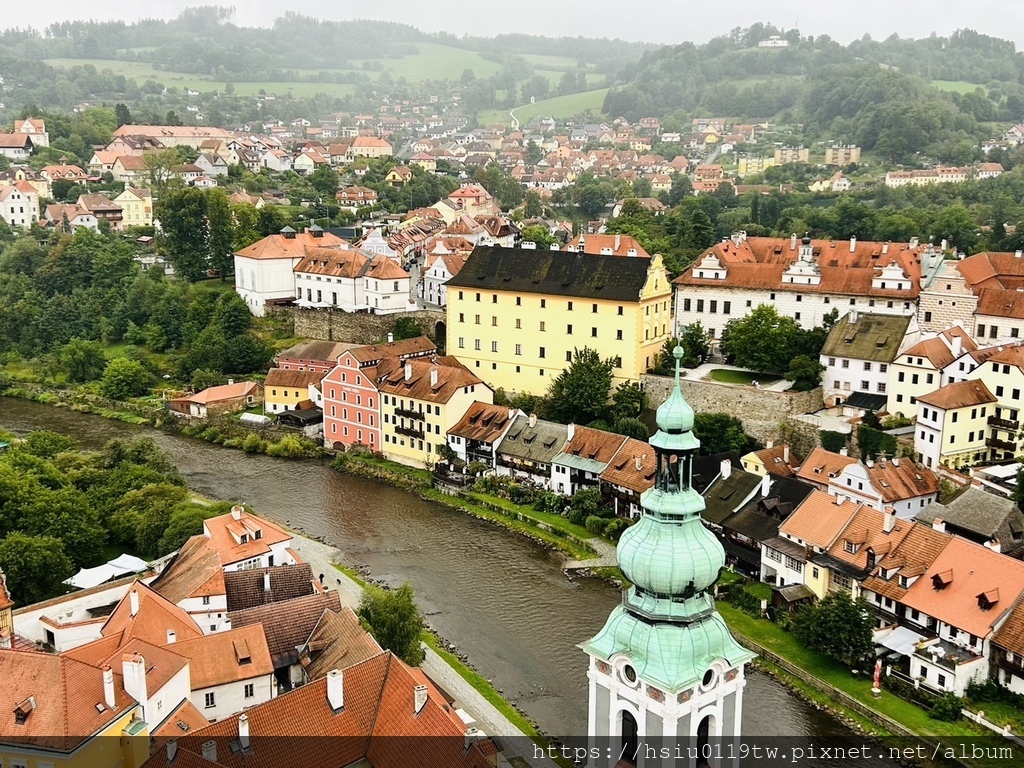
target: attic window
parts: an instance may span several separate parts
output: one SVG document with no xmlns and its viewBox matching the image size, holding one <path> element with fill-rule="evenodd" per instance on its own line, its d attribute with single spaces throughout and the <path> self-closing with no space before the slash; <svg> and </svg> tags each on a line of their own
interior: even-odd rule
<svg viewBox="0 0 1024 768">
<path fill-rule="evenodd" d="M 904 575 L 900 575 L 898 578 L 898 583 L 901 588 L 907 588 L 909 585 L 909 581 L 908 577 Z"/>
<path fill-rule="evenodd" d="M 260 529 L 256 529 L 253 535 L 254 539 L 258 540 L 262 538 L 262 530 Z"/>
<path fill-rule="evenodd" d="M 845 338 L 844 343 L 848 345 L 853 343 L 853 337 L 849 337 Z"/>
<path fill-rule="evenodd" d="M 97 703 L 95 706 L 96 711 L 101 713 L 105 711 L 106 707 L 103 703 Z"/>
<path fill-rule="evenodd" d="M 856 553 L 857 549 L 857 545 L 853 542 L 849 540 L 844 540 L 844 551 L 851 554 Z"/>
<path fill-rule="evenodd" d="M 251 663 L 251 654 L 248 647 L 247 641 L 243 639 L 232 643 L 236 660 L 239 665 L 246 665 Z"/>
<path fill-rule="evenodd" d="M 241 534 L 239 538 L 240 545 L 241 544 L 247 544 L 249 539 L 248 534 Z"/>
<path fill-rule="evenodd" d="M 941 590 L 948 586 L 953 581 L 953 575 L 952 568 L 940 573 L 937 573 L 932 576 L 933 588 L 937 590 Z"/>
<path fill-rule="evenodd" d="M 979 594 L 977 597 L 979 607 L 983 610 L 989 610 L 998 602 L 999 598 L 998 588 Z"/>
<path fill-rule="evenodd" d="M 36 704 L 34 696 L 30 696 L 18 704 L 14 710 L 15 718 L 15 723 L 19 725 L 24 725 L 29 715 L 35 708 Z"/>
</svg>

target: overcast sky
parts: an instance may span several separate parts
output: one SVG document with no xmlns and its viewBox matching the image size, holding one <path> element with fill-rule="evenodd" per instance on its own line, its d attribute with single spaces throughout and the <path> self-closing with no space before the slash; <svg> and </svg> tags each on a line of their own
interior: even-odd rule
<svg viewBox="0 0 1024 768">
<path fill-rule="evenodd" d="M 490 35 L 500 32 L 521 32 L 556 36 L 617 37 L 661 43 L 702 42 L 729 29 L 761 21 L 788 29 L 798 26 L 804 34 L 826 34 L 845 43 L 866 33 L 882 39 L 895 32 L 904 37 L 926 37 L 933 32 L 943 35 L 963 26 L 999 37 L 1008 37 L 1021 46 L 1024 39 L 1024 3 L 999 0 L 864 0 L 852 4 L 817 0 L 732 0 L 724 5 L 676 0 L 648 0 L 634 5 L 606 0 L 482 0 L 468 4 L 452 3 L 448 12 L 440 10 L 447 4 L 417 0 L 387 0 L 370 4 L 316 0 L 238 0 L 217 3 L 192 0 L 151 0 L 137 5 L 117 0 L 50 0 L 42 5 L 3 0 L 4 11 L 0 18 L 0 27 L 45 27 L 51 19 L 123 19 L 130 22 L 139 16 L 173 17 L 186 7 L 205 4 L 234 5 L 237 10 L 233 21 L 241 25 L 269 25 L 285 8 L 315 17 L 337 19 L 360 17 L 405 22 L 425 30 Z"/>
</svg>

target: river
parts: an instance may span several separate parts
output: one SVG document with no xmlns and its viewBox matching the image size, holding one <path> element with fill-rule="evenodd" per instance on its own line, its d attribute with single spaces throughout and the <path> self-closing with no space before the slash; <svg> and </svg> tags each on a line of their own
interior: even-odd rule
<svg viewBox="0 0 1024 768">
<path fill-rule="evenodd" d="M 111 439 L 147 435 L 168 452 L 193 491 L 215 498 L 246 502 L 258 513 L 302 530 L 339 548 L 350 566 L 365 567 L 373 578 L 395 585 L 409 581 L 432 629 L 459 646 L 478 670 L 550 734 L 585 734 L 587 711 L 586 656 L 574 646 L 598 631 L 620 595 L 612 586 L 597 580 L 567 578 L 560 569 L 561 557 L 507 530 L 376 482 L 341 474 L 318 462 L 295 462 L 226 449 L 174 434 L 20 400 L 0 398 L 0 429 L 20 434 L 40 428 L 68 434 L 92 449 Z M 751 673 L 744 703 L 743 732 L 752 736 L 801 736 L 826 745 L 856 744 L 859 740 L 845 726 L 810 706 L 767 675 Z M 893 765 L 889 762 L 865 760 L 859 765 Z M 806 761 L 805 766 L 824 766 L 838 763 Z"/>
</svg>

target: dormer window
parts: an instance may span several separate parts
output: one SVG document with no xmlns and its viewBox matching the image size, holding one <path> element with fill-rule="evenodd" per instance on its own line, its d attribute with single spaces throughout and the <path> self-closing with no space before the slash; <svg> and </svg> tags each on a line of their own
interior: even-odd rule
<svg viewBox="0 0 1024 768">
<path fill-rule="evenodd" d="M 256 529 L 253 535 L 253 538 L 257 540 L 262 538 L 262 530 L 260 529 Z"/>
<path fill-rule="evenodd" d="M 941 590 L 948 586 L 953 581 L 953 574 L 951 569 L 940 573 L 937 573 L 932 576 L 933 588 L 936 590 Z"/>
<path fill-rule="evenodd" d="M 239 538 L 239 543 L 241 544 L 247 544 L 249 539 L 248 534 L 241 534 Z"/>
<path fill-rule="evenodd" d="M 988 610 L 995 606 L 999 599 L 999 593 L 998 588 L 979 594 L 977 597 L 979 608 L 983 610 Z"/>
<path fill-rule="evenodd" d="M 898 583 L 901 588 L 909 588 L 909 579 L 903 575 L 898 576 Z"/>
<path fill-rule="evenodd" d="M 852 554 L 856 553 L 857 549 L 857 545 L 853 542 L 847 539 L 844 543 L 844 551 L 848 553 Z"/>
</svg>

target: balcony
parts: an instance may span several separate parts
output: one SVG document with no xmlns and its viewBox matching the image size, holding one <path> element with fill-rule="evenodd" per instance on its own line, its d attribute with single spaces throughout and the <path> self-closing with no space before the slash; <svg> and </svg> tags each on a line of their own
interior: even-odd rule
<svg viewBox="0 0 1024 768">
<path fill-rule="evenodd" d="M 406 436 L 413 438 L 423 439 L 425 435 L 424 431 L 399 426 L 395 428 L 395 433 Z"/>
<path fill-rule="evenodd" d="M 398 417 L 403 417 L 411 419 L 422 420 L 424 419 L 424 414 L 418 411 L 395 407 L 394 414 Z"/>
<path fill-rule="evenodd" d="M 989 438 L 985 440 L 985 445 L 990 448 L 1007 452 L 1016 452 L 1016 445 L 1014 442 L 992 438 Z"/>
<path fill-rule="evenodd" d="M 989 416 L 987 422 L 989 426 L 1015 432 L 1019 429 L 1019 421 L 1000 418 L 993 416 Z"/>
</svg>

